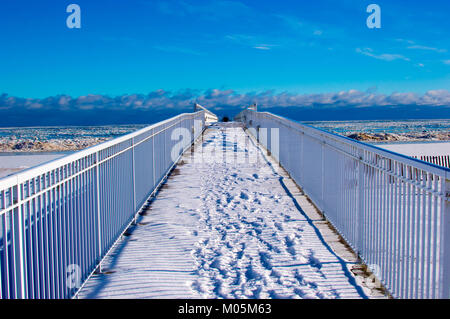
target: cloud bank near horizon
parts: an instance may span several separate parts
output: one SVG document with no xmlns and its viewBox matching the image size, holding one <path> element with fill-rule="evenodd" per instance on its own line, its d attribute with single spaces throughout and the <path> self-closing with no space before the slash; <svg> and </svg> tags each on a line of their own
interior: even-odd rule
<svg viewBox="0 0 450 319">
<path fill-rule="evenodd" d="M 89 95 L 77 97 L 73 97 L 66 95 L 59 95 L 40 99 L 34 98 L 23 98 L 11 96 L 4 94 L 0 95 L 0 111 L 14 111 L 19 109 L 36 110 L 55 110 L 64 111 L 77 110 L 81 111 L 94 110 L 137 110 L 186 109 L 191 107 L 196 102 L 212 109 L 223 109 L 227 107 L 244 107 L 256 103 L 262 108 L 287 107 L 305 108 L 310 107 L 342 108 L 357 107 L 403 106 L 407 105 L 422 106 L 450 107 L 450 90 L 435 90 L 429 91 L 422 95 L 415 93 L 399 93 L 385 94 L 377 93 L 372 90 L 363 91 L 353 90 L 330 93 L 306 94 L 298 94 L 286 92 L 276 93 L 272 91 L 249 93 L 241 93 L 231 90 L 210 89 L 203 92 L 189 89 L 178 92 L 159 90 L 146 94 L 135 94 L 112 97 L 104 95 Z"/>
<path fill-rule="evenodd" d="M 416 93 L 403 93 L 381 94 L 372 89 L 365 91 L 352 90 L 330 93 L 308 94 L 298 94 L 286 92 L 277 93 L 273 91 L 269 91 L 249 93 L 241 93 L 231 90 L 212 89 L 204 91 L 192 90 L 188 89 L 183 91 L 174 92 L 161 90 L 154 91 L 147 94 L 135 94 L 112 97 L 104 95 L 90 95 L 75 97 L 60 95 L 40 99 L 36 98 L 23 98 L 11 96 L 4 94 L 0 95 L 0 125 L 4 126 L 25 125 L 49 125 L 66 124 L 86 125 L 129 122 L 127 123 L 155 122 L 182 112 L 191 111 L 195 101 L 220 115 L 234 116 L 239 110 L 254 103 L 258 104 L 259 109 L 275 110 L 281 115 L 311 119 L 325 120 L 353 118 L 356 113 L 362 119 L 376 119 L 380 111 L 396 110 L 392 118 L 409 118 L 404 114 L 415 109 L 417 119 L 422 113 L 425 118 L 444 118 L 450 115 L 450 92 L 446 90 L 432 90 L 421 95 Z"/>
</svg>

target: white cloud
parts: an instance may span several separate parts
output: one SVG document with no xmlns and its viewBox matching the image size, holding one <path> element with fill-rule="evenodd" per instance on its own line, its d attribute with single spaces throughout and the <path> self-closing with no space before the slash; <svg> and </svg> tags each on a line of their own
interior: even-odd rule
<svg viewBox="0 0 450 319">
<path fill-rule="evenodd" d="M 232 35 L 229 35 L 225 36 L 225 39 L 246 47 L 249 47 L 260 50 L 270 50 L 274 47 L 280 46 L 277 44 L 269 44 L 262 42 L 265 40 L 271 40 L 269 39 L 264 39 L 263 37 L 259 37 L 250 35 L 240 34 L 236 34 Z"/>
<path fill-rule="evenodd" d="M 445 49 L 441 49 L 433 47 L 431 47 L 420 45 L 410 45 L 412 46 L 408 46 L 407 49 L 426 50 L 424 51 L 433 51 L 441 53 L 447 52 L 447 50 Z"/>
<path fill-rule="evenodd" d="M 363 49 L 358 48 L 357 47 L 356 52 L 376 59 L 386 61 L 402 60 L 406 61 L 410 61 L 410 59 L 400 54 L 390 54 L 386 53 L 382 54 L 375 54 L 371 48 L 367 48 Z"/>
<path fill-rule="evenodd" d="M 268 46 L 260 45 L 262 46 L 254 46 L 253 48 L 260 50 L 268 50 L 272 49 Z"/>
</svg>

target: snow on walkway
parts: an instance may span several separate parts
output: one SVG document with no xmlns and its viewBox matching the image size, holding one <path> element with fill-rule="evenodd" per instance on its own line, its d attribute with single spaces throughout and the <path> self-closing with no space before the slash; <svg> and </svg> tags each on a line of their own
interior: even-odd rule
<svg viewBox="0 0 450 319">
<path fill-rule="evenodd" d="M 282 184 L 283 177 L 276 172 L 260 150 L 240 127 L 229 128 L 218 126 L 207 131 L 203 143 L 197 143 L 193 159 L 191 154 L 186 154 L 135 228 L 129 232 L 106 259 L 103 265 L 103 273 L 92 276 L 80 293 L 80 298 L 359 298 L 364 296 L 347 269 L 348 265 L 337 257 L 318 234 L 317 230 Z M 238 157 L 227 161 L 220 160 L 218 149 Z M 200 154 L 203 163 L 198 163 Z"/>
</svg>

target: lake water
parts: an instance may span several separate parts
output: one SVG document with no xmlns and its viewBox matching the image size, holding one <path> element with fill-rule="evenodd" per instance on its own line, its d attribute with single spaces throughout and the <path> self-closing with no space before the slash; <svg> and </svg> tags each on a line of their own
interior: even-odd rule
<svg viewBox="0 0 450 319">
<path fill-rule="evenodd" d="M 306 124 L 339 134 L 345 134 L 357 132 L 374 133 L 391 133 L 395 134 L 410 133 L 439 132 L 450 132 L 450 119 L 436 119 L 432 120 L 394 120 L 388 121 L 384 120 L 368 121 L 317 121 L 301 122 Z"/>
</svg>

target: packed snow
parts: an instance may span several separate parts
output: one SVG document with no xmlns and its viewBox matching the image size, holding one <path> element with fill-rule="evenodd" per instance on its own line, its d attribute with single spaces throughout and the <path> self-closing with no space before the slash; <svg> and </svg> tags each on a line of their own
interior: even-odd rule
<svg viewBox="0 0 450 319">
<path fill-rule="evenodd" d="M 102 272 L 91 276 L 79 294 L 79 298 L 358 298 L 365 297 L 363 290 L 356 282 L 350 271 L 351 266 L 332 250 L 317 228 L 286 188 L 285 183 L 288 177 L 280 173 L 264 152 L 248 136 L 241 127 L 222 126 L 211 127 L 205 134 L 203 140 L 196 144 L 194 152 L 185 154 L 166 183 L 132 229 L 128 231 L 102 264 Z"/>
<path fill-rule="evenodd" d="M 410 156 L 445 156 L 450 155 L 450 142 L 430 142 L 426 143 L 406 143 L 384 144 L 376 144 L 376 146 L 405 155 Z"/>
<path fill-rule="evenodd" d="M 0 178 L 16 173 L 21 171 L 50 161 L 64 156 L 67 154 L 65 153 L 47 153 L 43 154 L 0 154 Z"/>
</svg>

